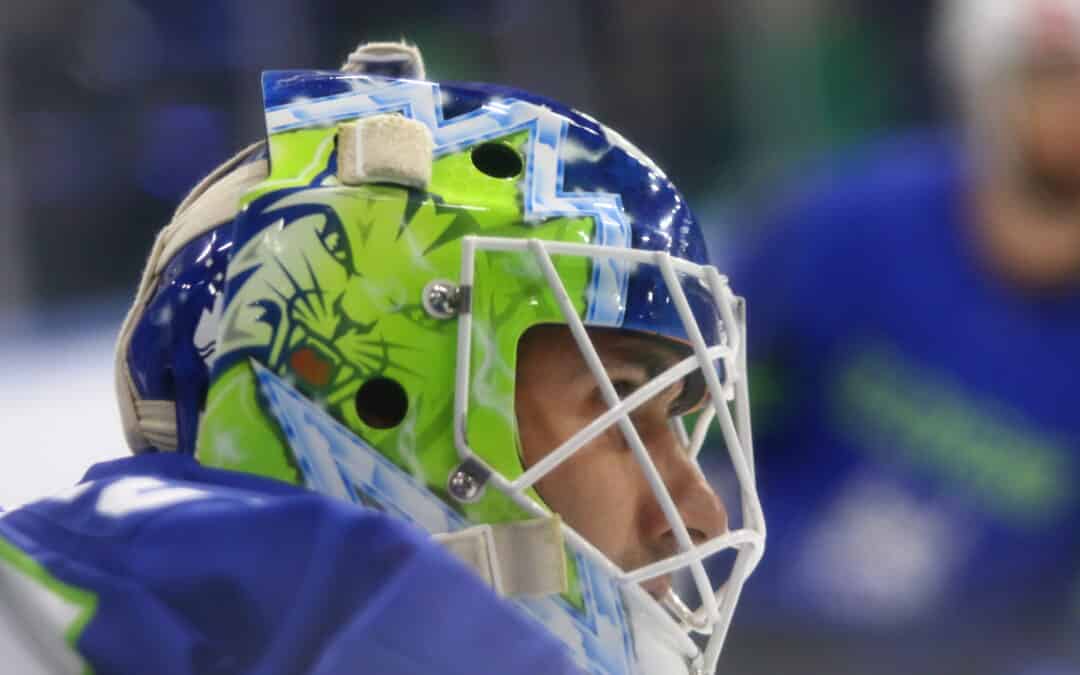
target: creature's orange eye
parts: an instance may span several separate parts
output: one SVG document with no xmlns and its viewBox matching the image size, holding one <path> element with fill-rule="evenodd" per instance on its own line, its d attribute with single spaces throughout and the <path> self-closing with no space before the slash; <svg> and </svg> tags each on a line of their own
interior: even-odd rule
<svg viewBox="0 0 1080 675">
<path fill-rule="evenodd" d="M 289 359 L 289 366 L 297 376 L 309 385 L 320 388 L 324 387 L 329 383 L 332 372 L 332 365 L 310 347 L 303 347 L 293 352 Z"/>
</svg>

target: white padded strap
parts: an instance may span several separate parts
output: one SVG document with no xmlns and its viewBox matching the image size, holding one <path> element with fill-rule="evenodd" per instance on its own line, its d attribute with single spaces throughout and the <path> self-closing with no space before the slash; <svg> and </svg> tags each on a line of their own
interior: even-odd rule
<svg viewBox="0 0 1080 675">
<path fill-rule="evenodd" d="M 432 135 L 427 126 L 420 122 L 397 114 L 381 114 L 340 125 L 338 132 L 338 179 L 348 185 L 377 182 L 388 182 L 421 189 L 426 188 L 431 178 L 434 146 Z"/>
<path fill-rule="evenodd" d="M 506 597 L 538 597 L 568 592 L 568 579 L 564 543 L 560 519 L 556 515 L 552 517 L 490 525 L 480 525 L 450 533 L 434 535 L 434 539 L 439 542 L 469 567 L 500 595 Z"/>
<path fill-rule="evenodd" d="M 347 58 L 341 68 L 342 72 L 367 74 L 418 80 L 426 79 L 425 67 L 420 51 L 416 46 L 401 42 L 369 42 L 358 46 Z"/>
<path fill-rule="evenodd" d="M 270 167 L 265 159 L 240 166 L 213 185 L 192 202 L 183 204 L 170 225 L 161 235 L 168 237 L 154 271 L 157 275 L 182 247 L 219 225 L 234 218 L 237 213 L 239 198 L 249 189 L 266 178 Z"/>
<path fill-rule="evenodd" d="M 175 411 L 175 402 L 170 400 L 136 400 L 134 402 L 136 416 L 139 423 L 139 430 L 146 438 L 152 446 L 162 450 L 175 450 L 177 446 L 177 425 Z"/>
</svg>

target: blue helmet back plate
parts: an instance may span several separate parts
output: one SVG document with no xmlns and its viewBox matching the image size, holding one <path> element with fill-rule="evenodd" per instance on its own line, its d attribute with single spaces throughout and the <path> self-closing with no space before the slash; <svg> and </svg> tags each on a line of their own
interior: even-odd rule
<svg viewBox="0 0 1080 675">
<path fill-rule="evenodd" d="M 703 233 L 681 194 L 659 168 L 617 133 L 588 116 L 549 99 L 512 88 L 473 83 L 436 83 L 388 79 L 330 71 L 273 71 L 262 76 L 269 131 L 321 125 L 376 112 L 397 112 L 423 120 L 434 128 L 436 155 L 452 152 L 485 137 L 496 137 L 531 127 L 534 143 L 548 146 L 555 159 L 553 166 L 529 166 L 523 189 L 528 216 L 593 215 L 597 221 L 595 244 L 662 252 L 699 264 L 709 264 Z M 183 246 L 166 267 L 158 289 L 133 334 L 127 359 L 142 398 L 176 400 L 179 450 L 190 452 L 194 449 L 198 418 L 207 391 L 213 347 L 205 336 L 195 337 L 200 323 L 214 308 L 231 251 L 237 249 L 233 224 L 226 223 Z M 617 327 L 687 341 L 687 334 L 658 268 L 651 265 L 615 265 L 596 264 L 594 291 L 611 301 L 591 304 L 588 324 Z M 706 341 L 713 345 L 719 337 L 718 314 L 710 293 L 694 278 L 682 284 Z M 360 89 L 369 94 L 393 91 L 385 99 L 369 96 L 381 109 L 357 110 L 340 105 Z M 467 126 L 474 135 L 466 138 L 453 130 Z M 410 96 L 423 94 L 426 112 Z"/>
</svg>

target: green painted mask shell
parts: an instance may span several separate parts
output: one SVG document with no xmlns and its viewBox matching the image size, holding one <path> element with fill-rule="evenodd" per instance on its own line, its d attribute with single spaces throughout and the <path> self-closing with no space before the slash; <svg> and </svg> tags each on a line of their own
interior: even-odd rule
<svg viewBox="0 0 1080 675">
<path fill-rule="evenodd" d="M 265 365 L 319 403 L 357 435 L 442 496 L 448 476 L 460 462 L 453 439 L 453 401 L 458 321 L 432 318 L 421 305 L 422 291 L 431 280 L 461 277 L 461 238 L 471 234 L 589 244 L 595 225 L 592 218 L 553 218 L 534 225 L 524 221 L 518 177 L 495 178 L 475 168 L 470 148 L 437 158 L 427 193 L 392 185 L 342 186 L 326 171 L 332 166 L 335 128 L 287 131 L 270 137 L 273 172 L 243 199 L 246 209 L 258 198 L 262 211 L 240 216 L 272 223 L 232 256 L 226 282 L 229 300 L 219 327 L 218 359 L 257 348 L 268 354 Z M 478 251 L 471 302 L 474 317 L 467 436 L 471 449 L 510 480 L 523 473 L 514 409 L 517 342 L 532 325 L 565 322 L 547 284 L 531 257 L 520 253 Z M 275 423 L 261 408 L 249 362 L 236 359 L 229 367 L 215 368 L 199 433 L 197 456 L 203 464 L 255 473 L 298 484 L 303 480 Z M 356 412 L 355 397 L 362 384 L 376 378 L 391 378 L 403 387 L 409 406 L 402 422 L 385 430 L 367 425 Z M 472 522 L 495 523 L 527 517 L 523 509 L 497 490 L 487 490 L 478 502 L 458 506 Z M 555 266 L 580 315 L 593 263 L 584 257 L 555 256 Z M 489 141 L 522 153 L 529 133 L 524 131 Z M 297 206 L 313 206 L 296 218 Z"/>
</svg>

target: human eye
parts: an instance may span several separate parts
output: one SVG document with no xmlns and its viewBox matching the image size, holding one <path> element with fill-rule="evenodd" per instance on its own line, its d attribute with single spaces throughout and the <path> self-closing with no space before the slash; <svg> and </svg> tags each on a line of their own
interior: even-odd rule
<svg viewBox="0 0 1080 675">
<path fill-rule="evenodd" d="M 672 418 L 680 417 L 693 412 L 700 407 L 706 397 L 704 377 L 698 372 L 681 380 L 672 388 L 676 388 L 671 402 L 668 408 L 668 416 Z"/>
<path fill-rule="evenodd" d="M 700 400 L 700 396 L 686 390 L 684 380 L 679 380 L 655 395 L 634 414 L 640 416 L 646 410 L 657 412 L 664 411 L 664 417 L 678 417 L 696 408 Z M 650 381 L 646 375 L 639 377 L 612 377 L 612 384 L 620 400 L 625 400 Z"/>
<path fill-rule="evenodd" d="M 606 374 L 620 400 L 624 400 L 647 383 L 649 378 L 646 370 L 636 364 L 616 362 L 605 363 Z M 597 385 L 597 395 L 603 401 L 602 388 Z"/>
<path fill-rule="evenodd" d="M 623 378 L 612 378 L 612 384 L 620 400 L 624 400 L 631 395 L 642 386 L 643 382 L 634 378 L 621 377 Z"/>
</svg>

